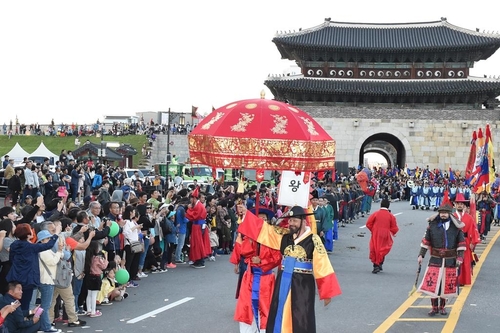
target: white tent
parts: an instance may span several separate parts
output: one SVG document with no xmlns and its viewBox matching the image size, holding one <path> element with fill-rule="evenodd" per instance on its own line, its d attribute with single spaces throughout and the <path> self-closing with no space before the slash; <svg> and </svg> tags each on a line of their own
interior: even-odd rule
<svg viewBox="0 0 500 333">
<path fill-rule="evenodd" d="M 37 157 L 41 160 L 36 159 L 38 163 L 42 163 L 43 162 L 43 158 L 48 157 L 51 161 L 50 165 L 51 164 L 53 164 L 59 159 L 59 155 L 57 155 L 52 152 L 45 146 L 43 142 L 41 142 L 37 149 L 29 155 L 30 159 L 33 159 L 30 157 Z"/>
<path fill-rule="evenodd" d="M 24 150 L 19 144 L 17 141 L 15 145 L 9 152 L 4 155 L 6 155 L 10 156 L 8 157 L 15 160 L 15 164 L 21 164 L 24 158 L 29 156 L 29 153 Z"/>
<path fill-rule="evenodd" d="M 59 158 L 59 155 L 57 155 L 52 152 L 45 146 L 43 142 L 41 142 L 37 149 L 29 155 L 32 156 L 41 156 L 50 158 L 53 157 L 57 159 Z"/>
</svg>

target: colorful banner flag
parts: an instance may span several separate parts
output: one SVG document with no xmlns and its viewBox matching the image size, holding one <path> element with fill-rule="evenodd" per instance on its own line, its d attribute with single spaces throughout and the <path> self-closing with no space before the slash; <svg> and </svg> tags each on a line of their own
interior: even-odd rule
<svg viewBox="0 0 500 333">
<path fill-rule="evenodd" d="M 476 131 L 474 131 L 472 136 L 470 152 L 465 170 L 465 183 L 466 185 L 470 185 L 471 177 L 472 179 L 472 174 L 474 170 L 474 166 L 476 157 L 476 147 L 477 135 Z"/>
<path fill-rule="evenodd" d="M 471 175 L 471 179 L 470 183 L 473 188 L 473 193 L 479 193 L 486 189 L 489 182 L 489 171 L 488 150 L 487 143 L 484 136 L 481 128 L 480 128 L 477 136 L 476 147 L 477 152 L 473 171 Z"/>
<path fill-rule="evenodd" d="M 192 118 L 198 118 L 198 114 L 197 113 L 198 107 L 192 106 L 192 112 L 191 114 Z"/>
<path fill-rule="evenodd" d="M 453 183 L 456 181 L 454 173 L 451 167 L 449 167 L 449 180 L 452 184 Z"/>
<path fill-rule="evenodd" d="M 493 156 L 493 144 L 491 132 L 489 124 L 487 124 L 485 129 L 486 135 L 487 153 L 488 159 L 489 173 L 488 190 L 488 194 L 490 191 L 490 189 L 492 185 L 495 181 L 495 172 Z"/>
</svg>

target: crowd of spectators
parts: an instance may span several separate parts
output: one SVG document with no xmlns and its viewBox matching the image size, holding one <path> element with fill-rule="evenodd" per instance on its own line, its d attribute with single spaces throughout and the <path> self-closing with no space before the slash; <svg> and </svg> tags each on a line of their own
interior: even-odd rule
<svg viewBox="0 0 500 333">
<path fill-rule="evenodd" d="M 57 332 L 59 322 L 67 320 L 69 327 L 87 325 L 81 316 L 98 317 L 103 315 L 101 307 L 125 300 L 128 296 L 127 289 L 143 286 L 149 274 L 161 274 L 185 264 L 197 268 L 205 268 L 205 259 L 215 261 L 218 257 L 232 252 L 238 226 L 240 204 L 252 211 L 258 207 L 272 212 L 270 219 L 273 224 L 287 209 L 277 203 L 279 182 L 250 186 L 241 193 L 232 185 L 226 186 L 215 181 L 212 185 L 196 184 L 195 188 L 187 188 L 180 182 L 166 182 L 159 177 L 142 179 L 136 174 L 128 178 L 122 169 L 106 165 L 75 161 L 70 152 L 62 151 L 57 169 L 51 171 L 48 165 L 35 165 L 27 160 L 24 168 L 16 168 L 13 177 L 18 177 L 20 186 L 9 190 L 22 196 L 18 202 L 13 200 L 13 207 L 0 208 L 0 292 L 4 295 L 0 303 L 0 324 L 8 328 L 10 332 L 34 332 L 39 329 L 48 332 Z M 454 193 L 453 188 L 468 188 L 463 179 L 458 178 L 451 180 L 449 175 L 411 174 L 380 169 L 364 170 L 360 169 L 345 174 L 314 174 L 312 186 L 312 201 L 319 234 L 324 242 L 329 242 L 325 235 L 331 230 L 335 241 L 339 236 L 339 226 L 344 227 L 366 214 L 370 214 L 372 201 L 383 199 L 411 201 L 413 188 L 427 182 Z M 193 228 L 199 221 L 193 218 L 193 208 L 201 203 L 206 214 L 202 227 L 203 233 L 209 233 L 210 251 L 199 258 L 189 252 L 203 240 L 192 236 Z M 60 261 L 68 262 L 71 268 L 72 284 L 63 287 L 54 283 Z M 118 281 L 116 274 L 124 270 L 128 273 L 128 281 Z M 366 171 L 368 181 L 364 186 L 357 176 Z M 117 233 L 112 232 L 115 222 L 118 226 Z"/>
<path fill-rule="evenodd" d="M 99 134 L 116 136 L 131 135 L 141 135 L 154 133 L 157 134 L 167 134 L 168 128 L 167 124 L 156 123 L 151 120 L 149 123 L 142 120 L 137 123 L 130 123 L 116 122 L 105 124 L 98 120 L 94 123 L 90 124 L 66 124 L 62 123 L 58 125 L 52 120 L 50 124 L 46 125 L 40 125 L 39 123 L 29 124 L 20 124 L 4 123 L 1 127 L 1 133 L 10 137 L 13 135 L 21 135 L 58 136 L 64 137 L 67 136 L 75 136 L 77 137 L 92 136 Z M 190 123 L 182 124 L 174 123 L 170 125 L 170 134 L 177 135 L 186 135 L 190 133 L 193 127 Z"/>
</svg>

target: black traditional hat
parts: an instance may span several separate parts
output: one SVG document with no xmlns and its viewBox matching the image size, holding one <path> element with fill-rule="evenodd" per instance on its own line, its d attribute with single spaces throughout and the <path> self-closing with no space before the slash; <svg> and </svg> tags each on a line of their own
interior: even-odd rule
<svg viewBox="0 0 500 333">
<path fill-rule="evenodd" d="M 317 190 L 313 190 L 311 193 L 312 197 L 312 199 L 318 199 L 319 197 L 318 192 Z"/>
<path fill-rule="evenodd" d="M 181 189 L 177 194 L 181 197 L 187 197 L 188 193 L 188 190 L 186 189 Z"/>
<path fill-rule="evenodd" d="M 309 213 L 304 210 L 305 209 L 299 206 L 294 206 L 285 214 L 287 218 L 288 217 L 302 217 L 310 215 L 312 215 L 315 213 Z"/>
<path fill-rule="evenodd" d="M 438 212 L 444 212 L 451 213 L 453 209 L 453 208 L 450 204 L 446 203 L 444 203 L 438 208 Z"/>
</svg>

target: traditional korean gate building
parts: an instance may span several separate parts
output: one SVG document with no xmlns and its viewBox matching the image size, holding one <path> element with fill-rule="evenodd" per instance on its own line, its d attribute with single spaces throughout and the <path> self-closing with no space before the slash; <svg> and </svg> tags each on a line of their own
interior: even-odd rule
<svg viewBox="0 0 500 333">
<path fill-rule="evenodd" d="M 377 152 L 384 156 L 391 165 L 426 166 L 444 168 L 464 169 L 469 152 L 472 131 L 491 123 L 495 147 L 500 147 L 500 115 L 499 111 L 500 77 L 471 77 L 469 73 L 475 62 L 488 59 L 500 46 L 500 34 L 473 31 L 450 24 L 446 18 L 433 22 L 394 24 L 375 24 L 334 22 L 329 19 L 319 26 L 288 33 L 278 34 L 273 39 L 283 59 L 293 60 L 301 69 L 301 74 L 293 76 L 271 76 L 264 82 L 277 100 L 286 101 L 299 107 L 313 116 L 337 141 L 336 161 L 349 161 L 350 166 L 362 165 L 364 153 Z"/>
</svg>

